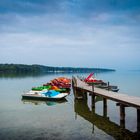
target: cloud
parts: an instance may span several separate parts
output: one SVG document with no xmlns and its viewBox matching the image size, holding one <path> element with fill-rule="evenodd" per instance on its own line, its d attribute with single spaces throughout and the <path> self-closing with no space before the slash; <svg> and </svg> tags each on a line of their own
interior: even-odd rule
<svg viewBox="0 0 140 140">
<path fill-rule="evenodd" d="M 137 16 L 140 12 L 140 1 L 136 0 L 124 0 L 126 1 L 118 0 L 117 1 L 111 0 L 58 0 L 14 0 L 15 1 L 7 0 L 1 0 L 0 5 L 0 13 L 17 13 L 21 15 L 25 15 L 24 14 L 28 15 L 47 14 L 54 14 L 52 13 L 62 14 L 64 13 L 73 15 L 74 16 L 82 17 L 87 18 L 94 14 L 107 13 L 112 13 L 110 12 L 117 13 L 115 12 L 121 13 L 132 14 L 137 14 Z"/>
<path fill-rule="evenodd" d="M 140 46 L 139 48 L 140 40 L 139 42 L 140 33 L 139 2 L 129 0 L 124 2 L 120 0 L 116 2 L 111 0 L 103 1 L 105 0 L 62 0 L 58 1 L 54 0 L 25 0 L 14 0 L 13 2 L 6 0 L 0 2 L 0 62 L 25 63 L 34 63 L 50 65 L 59 65 L 58 62 L 63 66 L 81 66 L 85 65 L 89 66 L 118 67 L 125 67 L 124 63 L 125 64 L 129 65 L 133 64 L 138 65 L 136 61 L 140 60 Z"/>
</svg>

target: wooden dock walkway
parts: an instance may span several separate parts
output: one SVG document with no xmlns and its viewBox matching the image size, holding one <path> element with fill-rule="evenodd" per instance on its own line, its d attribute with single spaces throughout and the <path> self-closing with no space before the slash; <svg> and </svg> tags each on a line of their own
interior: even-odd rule
<svg viewBox="0 0 140 140">
<path fill-rule="evenodd" d="M 95 101 L 96 96 L 99 96 L 103 98 L 103 112 L 104 116 L 107 116 L 107 100 L 111 100 L 117 102 L 117 106 L 118 104 L 120 107 L 120 126 L 123 128 L 125 128 L 125 107 L 133 107 L 137 109 L 137 130 L 138 138 L 140 138 L 140 97 L 131 96 L 121 93 L 116 93 L 112 91 L 107 90 L 99 88 L 97 88 L 94 84 L 90 85 L 89 85 L 83 81 L 76 77 L 72 77 L 72 81 L 74 96 L 75 94 L 75 99 L 79 99 L 82 95 L 82 98 L 87 99 L 87 93 L 90 93 L 91 97 L 92 110 L 95 112 L 96 99 Z"/>
<path fill-rule="evenodd" d="M 134 107 L 138 109 L 140 109 L 140 97 L 130 96 L 122 93 L 118 93 L 116 94 L 115 92 L 99 88 L 94 87 L 94 90 L 92 86 L 90 86 L 84 82 L 80 80 L 81 79 L 75 77 L 76 82 L 75 87 L 86 91 L 92 93 L 94 92 L 94 95 L 99 96 L 101 96 L 107 99 L 109 99 L 117 102 L 126 106 Z"/>
</svg>

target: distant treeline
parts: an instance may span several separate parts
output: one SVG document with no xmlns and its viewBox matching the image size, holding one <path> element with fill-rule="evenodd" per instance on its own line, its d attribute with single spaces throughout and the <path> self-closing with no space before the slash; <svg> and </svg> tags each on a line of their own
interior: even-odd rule
<svg viewBox="0 0 140 140">
<path fill-rule="evenodd" d="M 86 72 L 100 72 L 115 71 L 114 69 L 110 69 L 98 68 L 82 68 L 66 67 L 53 67 L 49 66 L 37 65 L 32 65 L 16 64 L 0 64 L 0 73 L 59 73 L 57 72 L 65 73 L 71 73 Z"/>
</svg>

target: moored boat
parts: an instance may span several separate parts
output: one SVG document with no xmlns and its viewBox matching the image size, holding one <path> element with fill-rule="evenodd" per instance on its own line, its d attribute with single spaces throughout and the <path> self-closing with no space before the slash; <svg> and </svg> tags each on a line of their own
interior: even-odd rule
<svg viewBox="0 0 140 140">
<path fill-rule="evenodd" d="M 31 92 L 33 91 L 31 91 L 22 95 L 22 98 L 38 99 L 49 100 L 61 100 L 65 98 L 68 94 L 69 93 L 61 93 L 54 90 L 49 90 L 51 91 L 40 91 L 42 92 L 38 91 L 39 92 L 35 91 Z"/>
<path fill-rule="evenodd" d="M 109 85 L 106 83 L 98 85 L 96 87 L 108 90 L 115 92 L 118 92 L 119 90 L 118 86 L 110 85 Z"/>
<path fill-rule="evenodd" d="M 63 99 L 70 93 L 69 90 L 70 92 L 71 81 L 70 79 L 63 77 L 58 77 L 60 78 L 56 78 L 52 80 L 48 83 L 41 85 L 43 86 L 33 87 L 29 92 L 22 95 L 22 98 L 32 98 L 36 99 L 51 100 L 59 100 Z"/>
<path fill-rule="evenodd" d="M 96 84 L 96 85 L 104 83 L 102 80 L 99 80 L 94 77 L 93 78 L 94 73 L 91 73 L 88 77 L 83 80 L 88 84 Z"/>
<path fill-rule="evenodd" d="M 51 85 L 47 85 L 45 86 L 33 87 L 32 90 L 37 91 L 41 91 L 45 89 L 49 90 L 51 87 Z"/>
<path fill-rule="evenodd" d="M 61 88 L 70 89 L 71 85 L 71 80 L 65 77 L 59 77 L 57 78 L 56 78 L 50 81 L 50 83 L 43 84 L 43 86 L 51 85 L 52 86 L 58 86 L 56 87 Z"/>
<path fill-rule="evenodd" d="M 118 86 L 109 86 L 109 90 L 113 91 L 114 92 L 118 92 L 119 90 Z"/>
<path fill-rule="evenodd" d="M 110 85 L 109 86 L 109 82 L 107 83 L 102 80 L 99 80 L 94 77 L 92 77 L 94 74 L 95 73 L 91 73 L 88 77 L 83 80 L 88 84 L 91 85 L 93 85 L 93 83 L 96 87 L 108 90 L 115 92 L 118 92 L 119 90 L 118 86 Z"/>
</svg>

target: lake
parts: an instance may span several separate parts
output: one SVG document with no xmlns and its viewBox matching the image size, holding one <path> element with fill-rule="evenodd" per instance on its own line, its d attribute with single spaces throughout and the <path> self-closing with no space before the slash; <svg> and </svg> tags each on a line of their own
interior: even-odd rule
<svg viewBox="0 0 140 140">
<path fill-rule="evenodd" d="M 137 135 L 136 133 L 137 129 L 137 118 L 136 109 L 130 107 L 126 108 L 125 130 L 120 125 L 119 107 L 114 103 L 116 102 L 108 101 L 108 106 L 107 117 L 103 116 L 102 102 L 102 98 L 97 98 L 95 114 L 91 108 L 91 98 L 92 97 L 88 96 L 88 102 L 81 100 L 74 100 L 72 88 L 69 96 L 67 96 L 65 101 L 61 102 L 39 101 L 26 100 L 22 100 L 21 95 L 25 92 L 29 91 L 32 87 L 41 85 L 47 82 L 56 77 L 65 76 L 71 78 L 72 75 L 87 76 L 88 74 L 79 73 L 75 74 L 54 74 L 26 76 L 6 76 L 0 77 L 0 140 L 29 140 L 64 140 L 89 140 L 93 139 L 98 140 L 103 140 L 126 139 L 136 139 Z M 126 94 L 140 97 L 140 71 L 118 71 L 114 72 L 110 72 L 100 73 L 96 74 L 96 77 L 105 81 L 109 81 L 111 84 L 118 85 L 120 92 L 126 93 Z"/>
</svg>

